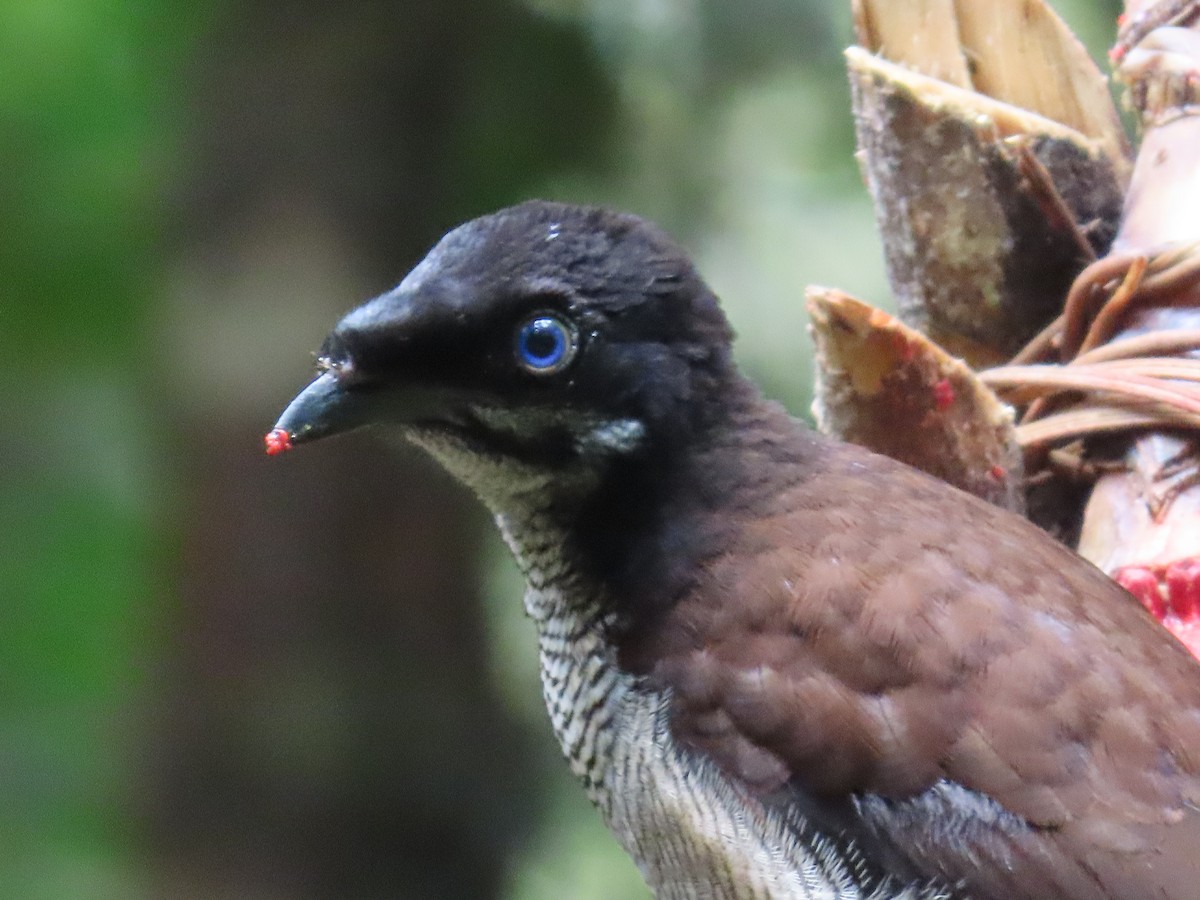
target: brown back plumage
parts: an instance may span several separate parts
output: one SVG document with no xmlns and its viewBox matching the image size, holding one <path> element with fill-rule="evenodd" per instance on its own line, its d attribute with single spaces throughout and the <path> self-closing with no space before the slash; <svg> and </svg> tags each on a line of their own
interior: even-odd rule
<svg viewBox="0 0 1200 900">
<path fill-rule="evenodd" d="M 721 440 L 696 457 L 698 469 L 751 469 L 769 482 L 688 511 L 727 524 L 723 549 L 703 562 L 702 575 L 669 612 L 631 633 L 624 646 L 626 662 L 673 690 L 675 734 L 714 757 L 725 771 L 766 793 L 790 784 L 820 797 L 854 794 L 865 824 L 876 838 L 893 843 L 925 873 L 965 882 L 972 897 L 1191 898 L 1200 894 L 1200 665 L 1132 599 L 1097 570 L 1023 520 L 891 461 L 805 432 L 770 404 L 750 402 Z"/>
</svg>

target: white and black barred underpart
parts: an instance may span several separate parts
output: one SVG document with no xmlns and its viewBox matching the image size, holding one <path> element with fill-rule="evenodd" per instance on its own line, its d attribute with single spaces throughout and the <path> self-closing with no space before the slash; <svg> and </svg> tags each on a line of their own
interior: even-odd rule
<svg viewBox="0 0 1200 900">
<path fill-rule="evenodd" d="M 608 634 L 612 608 L 572 563 L 554 512 L 543 508 L 547 474 L 535 466 L 523 468 L 509 458 L 490 457 L 444 433 L 418 432 L 411 437 L 479 494 L 492 511 L 527 580 L 526 610 L 537 626 L 544 700 L 566 761 L 624 849 L 632 856 L 658 900 L 930 900 L 950 895 L 924 884 L 906 886 L 881 876 L 850 843 L 825 837 L 794 815 L 784 816 L 724 777 L 712 761 L 679 743 L 669 731 L 669 696 L 619 668 Z M 572 473 L 556 471 L 554 496 L 561 500 Z M 578 469 L 580 495 L 592 488 L 593 469 Z"/>
</svg>

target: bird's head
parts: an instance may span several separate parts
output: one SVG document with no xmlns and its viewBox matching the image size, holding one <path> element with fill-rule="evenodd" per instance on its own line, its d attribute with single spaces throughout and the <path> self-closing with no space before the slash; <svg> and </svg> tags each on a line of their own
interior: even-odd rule
<svg viewBox="0 0 1200 900">
<path fill-rule="evenodd" d="M 564 471 L 598 471 L 614 458 L 636 456 L 659 442 L 678 440 L 703 427 L 708 402 L 732 376 L 731 331 L 715 299 L 680 248 L 659 230 L 633 216 L 536 200 L 468 222 L 447 234 L 397 287 L 345 315 L 325 341 L 318 355 L 318 377 L 293 400 L 267 439 L 269 452 L 369 424 L 394 424 L 492 502 L 499 481 L 512 489 L 531 478 L 564 483 Z"/>
</svg>

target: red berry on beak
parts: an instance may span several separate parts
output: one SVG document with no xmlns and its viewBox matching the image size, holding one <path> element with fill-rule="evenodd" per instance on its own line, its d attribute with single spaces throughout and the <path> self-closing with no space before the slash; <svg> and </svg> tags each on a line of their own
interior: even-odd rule
<svg viewBox="0 0 1200 900">
<path fill-rule="evenodd" d="M 270 456 L 278 455 L 292 449 L 293 445 L 290 433 L 284 429 L 280 428 L 276 428 L 267 434 L 264 439 L 266 453 Z"/>
</svg>

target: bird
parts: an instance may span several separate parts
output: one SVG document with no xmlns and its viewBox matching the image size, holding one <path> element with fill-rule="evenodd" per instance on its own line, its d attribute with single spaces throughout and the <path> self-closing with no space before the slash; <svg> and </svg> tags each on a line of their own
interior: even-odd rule
<svg viewBox="0 0 1200 900">
<path fill-rule="evenodd" d="M 1179 900 L 1200 897 L 1200 664 L 1118 584 L 1028 521 L 893 460 L 816 433 L 762 393 L 735 365 L 730 321 L 685 251 L 661 229 L 631 214 L 547 201 L 530 201 L 467 222 L 446 234 L 396 287 L 344 315 L 320 347 L 315 378 L 291 401 L 266 439 L 270 453 L 371 424 L 400 431 L 476 494 L 492 515 L 526 579 L 525 609 L 536 625 L 544 703 L 568 765 L 657 898 L 668 900 L 963 897 L 978 900 Z"/>
</svg>

